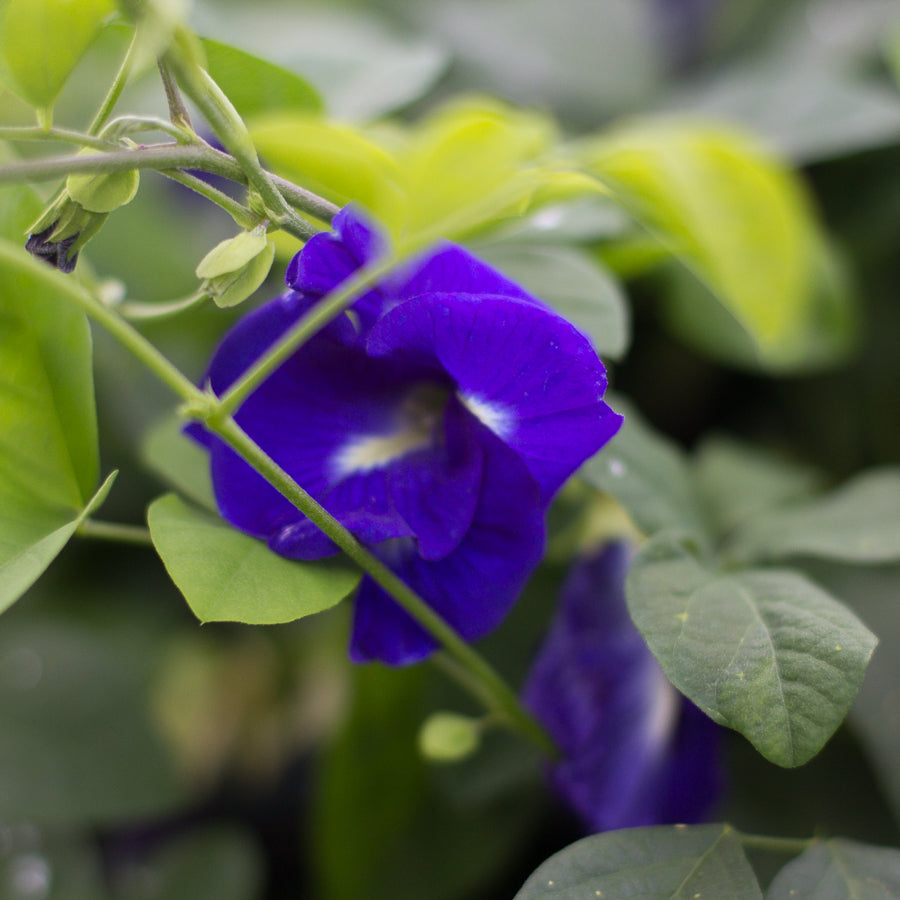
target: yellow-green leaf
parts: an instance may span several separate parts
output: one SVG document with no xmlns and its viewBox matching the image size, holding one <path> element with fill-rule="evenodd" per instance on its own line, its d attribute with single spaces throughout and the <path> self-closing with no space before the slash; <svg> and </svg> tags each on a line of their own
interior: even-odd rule
<svg viewBox="0 0 900 900">
<path fill-rule="evenodd" d="M 106 20 L 115 10 L 114 0 L 3 0 L 0 4 L 0 58 L 10 80 L 12 89 L 33 106 L 45 110 L 51 107 L 69 75 Z"/>
<path fill-rule="evenodd" d="M 725 127 L 680 121 L 632 125 L 587 142 L 581 149 L 588 170 L 609 184 L 632 214 L 700 279 L 748 336 L 762 360 L 776 366 L 793 364 L 805 351 L 809 331 L 816 327 L 815 279 L 817 230 L 800 180 L 747 136 Z"/>
</svg>

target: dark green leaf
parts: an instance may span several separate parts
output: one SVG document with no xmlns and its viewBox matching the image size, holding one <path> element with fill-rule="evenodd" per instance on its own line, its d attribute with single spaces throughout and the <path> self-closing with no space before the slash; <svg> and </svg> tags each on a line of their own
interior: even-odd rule
<svg viewBox="0 0 900 900">
<path fill-rule="evenodd" d="M 629 313 L 622 287 L 608 271 L 588 254 L 571 248 L 520 244 L 486 244 L 476 247 L 477 254 L 551 306 L 587 334 L 600 355 L 618 359 L 625 353 L 630 341 Z"/>
<path fill-rule="evenodd" d="M 822 479 L 814 470 L 724 437 L 714 437 L 705 441 L 698 450 L 695 461 L 695 475 L 699 494 L 706 510 L 720 532 L 726 532 L 754 514 L 812 494 Z"/>
<path fill-rule="evenodd" d="M 133 631 L 93 627 L 73 620 L 43 623 L 21 620 L 21 609 L 11 613 L 0 635 L 0 716 L 5 724 L 0 735 L 0 817 L 5 821 L 67 826 L 118 822 L 159 815 L 179 801 L 180 788 L 158 735 L 151 726 L 142 699 L 146 697 L 153 661 L 152 655 L 137 651 Z"/>
<path fill-rule="evenodd" d="M 135 868 L 134 872 L 125 871 L 123 890 L 116 895 L 124 900 L 257 900 L 261 895 L 263 875 L 263 861 L 250 835 L 235 827 L 217 826 L 189 834 L 163 846 L 161 851 Z"/>
<path fill-rule="evenodd" d="M 626 417 L 620 430 L 607 447 L 582 467 L 579 474 L 591 484 L 612 495 L 626 510 L 639 528 L 648 536 L 665 529 L 681 530 L 702 537 L 706 532 L 687 462 L 680 450 L 666 438 L 653 430 L 623 398 L 616 396 L 610 400 L 612 407 Z"/>
<path fill-rule="evenodd" d="M 176 488 L 191 500 L 212 511 L 217 511 L 210 474 L 210 461 L 208 452 L 192 439 L 186 436 L 183 431 L 184 422 L 175 415 L 160 422 L 152 428 L 145 437 L 141 449 L 141 457 L 146 466 L 170 485 Z"/>
<path fill-rule="evenodd" d="M 818 752 L 843 719 L 859 688 L 876 640 L 869 630 L 844 606 L 796 572 L 785 570 L 750 570 L 726 575 L 707 570 L 669 535 L 660 535 L 639 553 L 627 578 L 626 589 L 630 614 L 672 683 L 715 720 L 744 734 L 765 757 L 782 766 L 802 765 Z"/>
<path fill-rule="evenodd" d="M 777 559 L 798 555 L 814 556 L 859 563 L 876 563 L 900 560 L 900 469 L 886 469 L 868 471 L 859 475 L 837 490 L 819 499 L 789 508 L 761 514 L 745 524 L 728 548 L 739 559 Z"/>
<path fill-rule="evenodd" d="M 763 900 L 758 884 L 738 838 L 728 825 L 708 825 L 689 828 L 684 826 L 627 829 L 588 837 L 557 853 L 536 870 L 516 896 L 515 900 L 645 900 Z"/>
<path fill-rule="evenodd" d="M 766 896 L 768 900 L 900 900 L 900 850 L 868 845 L 842 839 L 834 839 L 815 845 L 789 864 L 776 876 Z"/>
<path fill-rule="evenodd" d="M 322 111 L 322 101 L 315 89 L 301 77 L 279 66 L 226 44 L 208 39 L 202 42 L 206 55 L 208 71 L 228 97 L 241 116 L 247 118 L 262 113 L 283 110 Z"/>
<path fill-rule="evenodd" d="M 360 579 L 359 573 L 329 562 L 303 562 L 284 559 L 274 553 L 262 542 L 243 534 L 216 517 L 188 506 L 175 495 L 167 495 L 153 502 L 148 511 L 148 520 L 154 544 L 174 582 L 183 593 L 195 615 L 202 621 L 235 621 L 250 624 L 272 624 L 288 622 L 332 607 L 351 593 Z"/>
</svg>

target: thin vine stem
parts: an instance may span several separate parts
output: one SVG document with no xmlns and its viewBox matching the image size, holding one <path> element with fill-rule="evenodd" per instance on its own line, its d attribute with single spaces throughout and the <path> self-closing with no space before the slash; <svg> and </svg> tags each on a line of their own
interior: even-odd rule
<svg viewBox="0 0 900 900">
<path fill-rule="evenodd" d="M 397 265 L 396 258 L 385 258 L 362 267 L 313 307 L 291 328 L 227 390 L 220 400 L 219 415 L 230 415 L 284 362 L 308 340 L 354 302 L 368 287 Z"/>
<path fill-rule="evenodd" d="M 203 304 L 210 297 L 205 291 L 199 290 L 184 298 L 167 302 L 125 301 L 115 306 L 116 311 L 127 320 L 134 321 L 153 321 L 171 318 Z"/>
<path fill-rule="evenodd" d="M 0 166 L 0 184 L 53 180 L 75 173 L 109 173 L 145 169 L 159 170 L 174 169 L 194 169 L 222 176 L 238 183 L 247 184 L 247 176 L 232 156 L 204 144 L 183 145 L 175 143 L 164 143 L 124 150 L 118 150 L 84 156 L 72 155 L 20 161 Z M 298 209 L 318 219 L 330 221 L 339 210 L 335 205 L 309 191 L 294 186 L 290 192 L 285 191 L 285 197 Z M 283 179 L 273 178 L 281 186 Z"/>
<path fill-rule="evenodd" d="M 48 129 L 32 126 L 26 127 L 0 127 L 0 140 L 13 141 L 37 141 L 67 143 L 94 148 L 100 150 L 110 150 L 116 146 L 109 141 L 80 131 L 56 127 Z"/>
<path fill-rule="evenodd" d="M 149 531 L 146 527 L 128 524 L 107 522 L 90 519 L 86 519 L 78 526 L 76 534 L 81 537 L 115 542 L 141 546 L 153 546 L 152 538 Z"/>
<path fill-rule="evenodd" d="M 248 182 L 259 194 L 271 217 L 288 230 L 298 227 L 296 212 L 284 197 L 261 164 L 246 126 L 231 103 L 210 75 L 192 61 L 180 56 L 177 40 L 165 57 L 165 64 L 171 67 L 181 88 L 200 111 L 218 139 L 234 157 L 244 172 Z"/>
<path fill-rule="evenodd" d="M 218 206 L 228 213 L 240 227 L 250 231 L 260 220 L 246 206 L 199 178 L 181 170 L 161 170 L 162 175 L 184 186 Z"/>
<path fill-rule="evenodd" d="M 98 135 L 109 118 L 129 79 L 133 65 L 138 41 L 138 33 L 136 29 L 119 69 L 109 89 L 88 129 L 90 135 Z"/>
</svg>

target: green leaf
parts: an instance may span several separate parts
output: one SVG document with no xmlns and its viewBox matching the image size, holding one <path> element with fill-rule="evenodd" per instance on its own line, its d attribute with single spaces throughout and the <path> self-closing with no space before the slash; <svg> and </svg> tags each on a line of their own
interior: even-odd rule
<svg viewBox="0 0 900 900">
<path fill-rule="evenodd" d="M 303 78 L 283 68 L 244 51 L 217 41 L 205 39 L 202 43 L 206 56 L 207 70 L 228 97 L 242 118 L 281 110 L 321 112 L 323 108 L 322 100 L 316 90 Z"/>
<path fill-rule="evenodd" d="M 900 850 L 873 846 L 843 839 L 832 839 L 813 846 L 779 872 L 769 888 L 766 900 L 900 900 Z"/>
<path fill-rule="evenodd" d="M 551 857 L 534 872 L 513 900 L 593 900 L 598 897 L 614 900 L 695 900 L 702 897 L 711 900 L 763 900 L 758 883 L 737 836 L 728 825 L 645 827 L 609 832 L 582 839 Z"/>
<path fill-rule="evenodd" d="M 167 495 L 153 502 L 148 511 L 148 522 L 154 544 L 175 584 L 179 587 L 196 616 L 202 621 L 235 621 L 250 624 L 274 624 L 288 622 L 332 607 L 351 593 L 361 577 L 358 573 L 328 562 L 303 562 L 284 559 L 274 553 L 262 542 L 241 533 L 217 518 L 188 506 L 175 495 Z"/>
<path fill-rule="evenodd" d="M 213 512 L 217 510 L 210 474 L 209 453 L 195 441 L 183 433 L 184 421 L 175 415 L 161 421 L 149 430 L 141 445 L 141 459 L 146 466 L 170 485 L 176 488 L 191 500 Z"/>
<path fill-rule="evenodd" d="M 41 573 L 73 533 L 91 500 L 98 477 L 99 467 L 91 358 L 91 336 L 85 316 L 62 295 L 80 291 L 80 287 L 41 262 L 35 261 L 22 250 L 0 240 L 0 562 L 5 574 L 0 591 L 0 609 L 12 603 Z"/>
<path fill-rule="evenodd" d="M 821 476 L 813 469 L 724 437 L 713 437 L 704 441 L 697 452 L 694 463 L 696 483 L 704 508 L 720 533 L 728 532 L 738 524 L 759 512 L 811 495 L 821 483 Z"/>
<path fill-rule="evenodd" d="M 606 448 L 586 463 L 578 473 L 590 484 L 612 495 L 627 511 L 639 529 L 648 535 L 667 529 L 682 531 L 704 538 L 706 530 L 688 465 L 683 453 L 669 440 L 652 429 L 624 398 L 617 396 L 609 399 L 613 408 L 624 415 L 625 420 L 620 430 Z"/>
<path fill-rule="evenodd" d="M 583 331 L 591 340 L 600 355 L 618 360 L 623 356 L 630 342 L 629 312 L 622 287 L 609 272 L 588 254 L 573 248 L 535 245 L 486 243 L 475 247 L 476 254 L 505 273 L 512 279 L 546 302 Z"/>
<path fill-rule="evenodd" d="M 359 7 L 293 5 L 263 0 L 252 4 L 224 5 L 214 0 L 197 0 L 194 6 L 202 33 L 242 47 L 308 79 L 320 92 L 331 115 L 340 120 L 357 122 L 375 119 L 422 96 L 440 76 L 448 61 L 448 55 L 437 45 L 409 35 L 397 33 L 386 25 L 384 17 L 366 13 Z M 276 22 L 278 27 L 259 29 L 261 21 Z"/>
<path fill-rule="evenodd" d="M 11 611 L 0 634 L 0 714 L 5 725 L 0 736 L 0 816 L 6 822 L 28 822 L 50 826 L 86 827 L 156 818 L 183 800 L 183 788 L 148 714 L 146 700 L 155 663 L 154 642 L 143 640 L 133 621 L 120 626 L 90 624 L 73 616 L 45 621 L 22 617 L 31 606 Z M 63 603 L 71 604 L 75 597 L 70 586 Z"/>
<path fill-rule="evenodd" d="M 879 563 L 900 560 L 900 469 L 886 468 L 862 473 L 834 492 L 803 504 L 760 514 L 749 521 L 737 533 L 728 547 L 729 553 L 742 560 L 777 559 L 800 555 L 821 557 L 856 563 Z"/>
<path fill-rule="evenodd" d="M 116 893 L 123 900 L 256 900 L 261 896 L 264 868 L 260 852 L 250 834 L 234 826 L 218 825 L 190 832 L 165 843 L 160 850 L 131 872 L 126 869 L 123 879 L 125 883 Z"/>
<path fill-rule="evenodd" d="M 80 58 L 116 7 L 113 0 L 4 0 L 0 5 L 0 60 L 5 68 L 14 91 L 30 104 L 42 110 L 50 108 Z"/>
<path fill-rule="evenodd" d="M 0 584 L 0 611 L 4 611 L 25 593 L 56 557 L 84 520 L 103 503 L 118 472 L 113 472 L 81 512 L 74 516 L 55 510 L 32 506 L 20 498 L 6 495 L 0 485 Z"/>
<path fill-rule="evenodd" d="M 816 228 L 800 181 L 745 135 L 725 128 L 674 121 L 630 126 L 597 138 L 585 144 L 582 155 L 589 170 L 618 192 L 623 203 L 709 290 L 745 334 L 763 363 L 778 369 L 803 363 L 809 334 L 819 322 L 814 297 Z"/>
<path fill-rule="evenodd" d="M 30 184 L 11 184 L 4 186 L 0 193 L 0 237 L 16 244 L 21 244 L 24 236 L 28 233 L 29 226 L 39 217 L 45 205 L 39 194 Z M 0 163 L 12 163 L 18 160 L 17 155 L 0 141 Z"/>
<path fill-rule="evenodd" d="M 382 221 L 401 220 L 405 214 L 407 202 L 399 185 L 400 174 L 397 164 L 388 153 L 374 142 L 347 125 L 324 121 L 313 114 L 280 112 L 253 118 L 248 124 L 251 135 L 260 154 L 274 171 L 303 185 L 341 206 L 353 200 L 357 201 Z"/>
<path fill-rule="evenodd" d="M 671 536 L 662 534 L 648 544 L 637 556 L 625 584 L 630 614 L 671 682 L 715 721 L 741 732 L 769 760 L 783 766 L 800 766 L 816 754 L 841 722 L 858 690 L 877 640 L 852 612 L 795 571 L 782 570 L 749 570 L 726 575 L 707 570 Z"/>
</svg>

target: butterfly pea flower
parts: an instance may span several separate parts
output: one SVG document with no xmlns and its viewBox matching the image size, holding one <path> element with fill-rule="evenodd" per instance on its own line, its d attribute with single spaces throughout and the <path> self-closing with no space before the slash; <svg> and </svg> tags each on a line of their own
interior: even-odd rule
<svg viewBox="0 0 900 900">
<path fill-rule="evenodd" d="M 718 745 L 721 729 L 678 692 L 668 680 L 628 616 L 623 587 L 632 552 L 625 542 L 613 542 L 572 568 L 562 588 L 559 609 L 526 682 L 522 698 L 558 744 L 561 759 L 547 770 L 555 790 L 592 832 L 647 825 L 701 822 L 712 809 L 721 793 L 724 778 Z"/>
<path fill-rule="evenodd" d="M 538 300 L 459 246 L 445 243 L 385 278 L 298 350 L 249 397 L 235 415 L 238 423 L 272 458 L 466 639 L 476 640 L 499 625 L 542 556 L 545 542 L 544 509 L 563 482 L 614 435 L 622 419 L 604 403 L 605 370 L 591 344 L 577 329 Z M 289 290 L 241 320 L 216 350 L 206 377 L 213 390 L 220 395 L 321 297 L 384 251 L 381 235 L 349 206 L 335 217 L 332 232 L 315 235 L 292 261 L 285 275 Z M 262 539 L 279 555 L 303 561 L 338 553 L 335 544 L 220 440 L 195 428 L 191 432 L 209 448 L 216 501 L 224 518 L 242 531 Z M 350 651 L 353 661 L 380 660 L 396 666 L 422 660 L 437 646 L 434 640 L 373 580 L 364 576 L 355 601 Z"/>
</svg>

